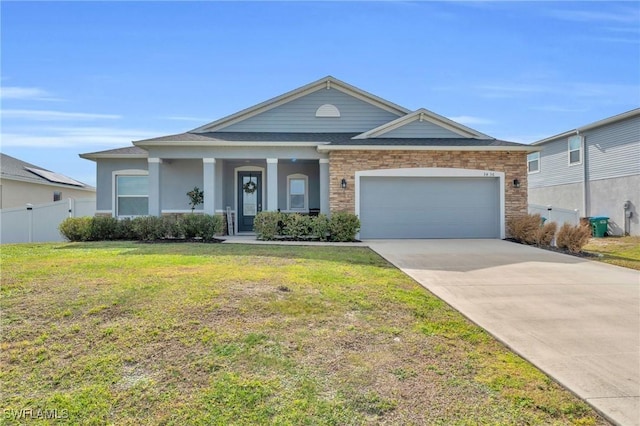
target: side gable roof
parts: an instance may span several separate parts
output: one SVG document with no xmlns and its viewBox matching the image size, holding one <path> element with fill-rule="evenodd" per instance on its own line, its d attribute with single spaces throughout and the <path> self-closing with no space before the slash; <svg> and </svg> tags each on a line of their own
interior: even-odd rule
<svg viewBox="0 0 640 426">
<path fill-rule="evenodd" d="M 6 179 L 32 183 L 66 187 L 72 187 L 76 189 L 84 189 L 94 191 L 95 188 L 64 175 L 40 167 L 5 154 L 0 153 L 0 175 L 2 179 Z"/>
<path fill-rule="evenodd" d="M 381 137 L 383 135 L 415 121 L 427 121 L 438 126 L 457 134 L 461 137 L 469 138 L 488 139 L 493 139 L 492 137 L 462 125 L 423 108 L 420 109 L 373 129 L 355 136 L 354 139 L 365 139 Z"/>
<path fill-rule="evenodd" d="M 226 127 L 244 120 L 309 94 L 325 88 L 331 88 L 335 89 L 390 112 L 396 115 L 401 116 L 410 112 L 410 110 L 376 96 L 346 83 L 331 76 L 328 76 L 294 90 L 228 116 L 192 130 L 189 133 L 199 133 L 220 131 Z"/>
<path fill-rule="evenodd" d="M 640 116 L 640 107 L 632 110 L 610 117 L 564 132 L 538 141 L 532 143 L 531 145 L 538 145 L 542 144 L 561 138 L 570 136 L 580 132 L 583 132 L 600 127 L 630 118 Z"/>
</svg>

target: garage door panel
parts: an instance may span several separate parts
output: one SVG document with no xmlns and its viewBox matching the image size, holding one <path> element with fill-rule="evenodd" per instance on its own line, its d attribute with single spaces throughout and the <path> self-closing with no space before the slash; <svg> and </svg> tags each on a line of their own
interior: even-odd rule
<svg viewBox="0 0 640 426">
<path fill-rule="evenodd" d="M 362 177 L 360 184 L 360 218 L 362 223 L 361 238 L 499 238 L 499 182 L 497 178 L 382 177 Z"/>
</svg>

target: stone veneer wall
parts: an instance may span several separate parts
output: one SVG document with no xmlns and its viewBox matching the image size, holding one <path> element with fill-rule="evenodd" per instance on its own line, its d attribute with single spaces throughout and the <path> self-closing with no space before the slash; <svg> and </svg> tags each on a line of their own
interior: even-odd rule
<svg viewBox="0 0 640 426">
<path fill-rule="evenodd" d="M 527 214 L 527 169 L 526 152 L 516 151 L 404 151 L 399 150 L 387 151 L 356 151 L 347 150 L 343 151 L 331 151 L 329 155 L 330 175 L 330 208 L 331 212 L 340 211 L 345 211 L 353 213 L 355 209 L 355 171 L 404 168 L 452 168 L 499 171 L 505 173 L 505 209 L 506 219 Z M 341 181 L 344 177 L 347 181 L 347 189 L 341 189 Z M 514 188 L 513 179 L 519 179 L 521 188 Z"/>
</svg>

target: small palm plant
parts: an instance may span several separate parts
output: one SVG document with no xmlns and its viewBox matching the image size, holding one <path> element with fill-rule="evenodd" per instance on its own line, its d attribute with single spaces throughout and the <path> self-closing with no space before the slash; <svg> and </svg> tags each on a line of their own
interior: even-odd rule
<svg viewBox="0 0 640 426">
<path fill-rule="evenodd" d="M 204 199 L 204 194 L 202 190 L 201 190 L 196 186 L 190 191 L 186 194 L 189 198 L 189 203 L 191 207 L 192 213 L 193 213 L 196 207 L 197 206 L 203 203 Z"/>
</svg>

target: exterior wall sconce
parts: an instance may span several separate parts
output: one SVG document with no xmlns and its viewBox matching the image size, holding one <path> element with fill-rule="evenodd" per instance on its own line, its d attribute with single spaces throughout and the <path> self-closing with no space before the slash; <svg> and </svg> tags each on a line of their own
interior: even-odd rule
<svg viewBox="0 0 640 426">
<path fill-rule="evenodd" d="M 514 179 L 513 182 L 513 186 L 516 188 L 520 188 L 521 184 L 520 186 L 520 181 L 518 179 Z"/>
<path fill-rule="evenodd" d="M 342 189 L 346 189 L 347 185 L 347 182 L 345 178 L 344 177 L 341 181 L 341 187 Z"/>
</svg>

